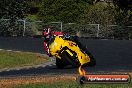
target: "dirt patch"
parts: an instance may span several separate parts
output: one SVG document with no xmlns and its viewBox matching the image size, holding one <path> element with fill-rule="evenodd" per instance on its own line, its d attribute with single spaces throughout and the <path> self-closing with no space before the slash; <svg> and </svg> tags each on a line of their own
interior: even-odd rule
<svg viewBox="0 0 132 88">
<path fill-rule="evenodd" d="M 0 88 L 12 88 L 16 86 L 17 85 L 25 84 L 29 84 L 34 83 L 32 84 L 41 83 L 51 83 L 51 84 L 55 82 L 61 81 L 65 81 L 76 80 L 76 76 L 74 75 L 66 75 L 62 76 L 62 75 L 53 76 L 47 75 L 49 76 L 33 76 L 23 77 L 19 77 L 15 78 L 17 77 L 13 77 L 2 79 L 0 79 Z"/>
</svg>

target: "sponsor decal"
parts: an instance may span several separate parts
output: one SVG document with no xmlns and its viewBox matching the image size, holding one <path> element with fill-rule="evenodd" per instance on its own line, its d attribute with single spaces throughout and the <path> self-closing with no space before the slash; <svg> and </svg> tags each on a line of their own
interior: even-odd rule
<svg viewBox="0 0 132 88">
<path fill-rule="evenodd" d="M 93 74 L 91 75 L 86 75 L 84 76 L 85 80 L 85 82 L 90 83 L 129 83 L 130 81 L 131 80 L 129 75 L 127 74 Z"/>
<path fill-rule="evenodd" d="M 131 79 L 131 78 L 129 74 L 86 74 L 86 72 L 83 68 L 82 69 L 80 65 L 78 72 L 79 71 L 80 76 L 77 78 L 77 80 L 80 84 L 89 83 L 130 83 Z"/>
</svg>

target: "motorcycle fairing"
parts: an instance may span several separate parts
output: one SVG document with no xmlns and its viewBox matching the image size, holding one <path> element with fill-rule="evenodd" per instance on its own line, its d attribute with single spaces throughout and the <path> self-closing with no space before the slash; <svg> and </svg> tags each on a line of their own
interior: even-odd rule
<svg viewBox="0 0 132 88">
<path fill-rule="evenodd" d="M 53 42 L 54 43 L 51 43 L 50 47 L 49 45 L 50 51 L 50 53 L 55 56 L 59 58 L 60 60 L 61 58 L 58 52 L 62 50 L 61 49 L 64 47 L 67 47 L 71 50 L 75 52 L 76 52 L 78 58 L 77 58 L 82 66 L 84 64 L 90 62 L 90 57 L 86 54 L 80 50 L 80 49 L 75 42 L 74 42 L 67 40 L 63 40 L 62 37 L 58 36 L 56 36 Z M 71 55 L 72 57 L 72 52 L 68 50 L 65 50 Z"/>
</svg>

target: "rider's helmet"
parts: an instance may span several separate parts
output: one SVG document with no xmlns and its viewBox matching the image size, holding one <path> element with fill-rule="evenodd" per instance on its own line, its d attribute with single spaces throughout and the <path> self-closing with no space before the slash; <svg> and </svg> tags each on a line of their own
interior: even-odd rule
<svg viewBox="0 0 132 88">
<path fill-rule="evenodd" d="M 52 31 L 50 27 L 43 29 L 43 36 L 46 38 L 50 36 Z"/>
<path fill-rule="evenodd" d="M 49 42 L 51 39 L 52 35 L 52 31 L 50 27 L 48 27 L 49 28 L 45 28 L 43 31 L 43 35 L 44 39 L 45 42 Z"/>
</svg>

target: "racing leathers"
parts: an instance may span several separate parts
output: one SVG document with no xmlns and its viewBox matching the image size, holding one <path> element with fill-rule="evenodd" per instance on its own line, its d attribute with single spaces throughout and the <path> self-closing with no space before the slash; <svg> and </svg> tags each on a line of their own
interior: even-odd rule
<svg viewBox="0 0 132 88">
<path fill-rule="evenodd" d="M 63 39 L 72 41 L 76 43 L 77 43 L 78 47 L 84 51 L 86 51 L 85 47 L 83 47 L 79 40 L 79 37 L 77 36 L 71 36 L 67 34 L 65 34 L 61 32 L 56 31 L 52 31 L 48 29 L 46 29 L 46 31 L 45 29 L 43 33 L 44 37 L 44 49 L 46 53 L 48 56 L 52 56 L 50 53 L 49 49 L 49 45 L 53 37 L 58 36 L 62 36 Z"/>
<path fill-rule="evenodd" d="M 49 51 L 49 43 L 52 38 L 52 37 L 59 36 L 63 36 L 63 34 L 64 33 L 60 32 L 54 31 L 56 32 L 47 33 L 47 36 L 46 33 L 44 31 L 43 34 L 46 35 L 45 37 L 44 35 L 44 49 L 45 51 L 48 56 L 52 56 Z"/>
</svg>

